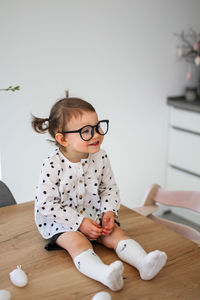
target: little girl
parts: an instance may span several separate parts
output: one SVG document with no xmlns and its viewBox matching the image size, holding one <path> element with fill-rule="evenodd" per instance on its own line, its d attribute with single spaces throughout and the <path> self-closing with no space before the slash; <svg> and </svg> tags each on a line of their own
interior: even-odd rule
<svg viewBox="0 0 200 300">
<path fill-rule="evenodd" d="M 42 119 L 33 116 L 32 125 L 35 131 L 39 133 L 49 132 L 58 147 L 52 155 L 45 160 L 42 166 L 35 202 L 35 220 L 39 231 L 44 239 L 50 239 L 46 247 L 48 250 L 57 245 L 67 250 L 71 256 L 77 269 L 85 275 L 102 283 L 115 292 L 123 288 L 123 263 L 118 260 L 109 265 L 105 265 L 93 249 L 91 241 L 93 240 L 115 250 L 119 258 L 138 269 L 140 275 L 143 280 L 149 280 L 156 276 L 166 263 L 167 257 L 165 253 L 157 250 L 147 254 L 141 246 L 121 229 L 117 220 L 120 203 L 119 191 L 115 181 L 108 157 L 105 151 L 100 149 L 104 136 L 108 132 L 109 120 L 99 120 L 96 112 L 93 106 L 82 99 L 67 97 L 55 103 L 50 112 L 49 118 Z"/>
</svg>

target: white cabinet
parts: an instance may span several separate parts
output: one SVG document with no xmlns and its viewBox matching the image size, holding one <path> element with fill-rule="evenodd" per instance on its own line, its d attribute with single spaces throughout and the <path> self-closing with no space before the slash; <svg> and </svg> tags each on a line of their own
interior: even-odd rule
<svg viewBox="0 0 200 300">
<path fill-rule="evenodd" d="M 168 157 L 167 161 L 166 182 L 166 188 L 169 190 L 193 190 L 200 191 L 200 113 L 181 109 L 170 106 L 169 111 L 169 124 L 168 147 Z M 200 224 L 200 219 L 197 213 L 188 213 L 183 209 L 178 209 L 176 208 L 172 210 L 177 214 L 189 219 L 189 220 Z"/>
<path fill-rule="evenodd" d="M 178 167 L 188 172 L 190 172 L 196 174 L 200 176 L 200 135 L 193 133 L 185 131 L 179 128 L 179 129 L 172 127 L 170 127 L 169 132 L 169 139 L 168 160 L 169 164 L 173 166 Z"/>
<path fill-rule="evenodd" d="M 172 106 L 171 108 L 170 106 L 170 117 L 169 121 L 170 125 L 181 129 L 185 129 L 190 131 L 195 132 L 200 134 L 200 112 L 189 111 L 177 108 Z"/>
</svg>

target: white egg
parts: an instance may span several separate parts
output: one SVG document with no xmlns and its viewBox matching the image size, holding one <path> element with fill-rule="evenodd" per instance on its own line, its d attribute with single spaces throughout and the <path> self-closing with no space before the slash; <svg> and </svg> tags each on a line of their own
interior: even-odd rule
<svg viewBox="0 0 200 300">
<path fill-rule="evenodd" d="M 10 279 L 13 284 L 19 287 L 24 287 L 28 282 L 28 278 L 26 274 L 21 268 L 21 266 L 17 266 L 17 269 L 15 269 L 8 275 L 10 275 Z"/>
<path fill-rule="evenodd" d="M 9 291 L 7 290 L 0 290 L 0 300 L 10 300 L 11 299 L 11 295 Z"/>
<path fill-rule="evenodd" d="M 100 292 L 96 294 L 95 294 L 92 299 L 93 300 L 111 300 L 111 297 L 109 293 L 105 292 Z"/>
</svg>

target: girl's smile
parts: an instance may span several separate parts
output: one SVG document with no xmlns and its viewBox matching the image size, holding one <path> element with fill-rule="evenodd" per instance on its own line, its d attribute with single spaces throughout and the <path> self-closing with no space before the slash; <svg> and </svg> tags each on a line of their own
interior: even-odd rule
<svg viewBox="0 0 200 300">
<path fill-rule="evenodd" d="M 90 146 L 98 146 L 100 144 L 99 140 L 91 144 L 88 145 Z"/>
</svg>

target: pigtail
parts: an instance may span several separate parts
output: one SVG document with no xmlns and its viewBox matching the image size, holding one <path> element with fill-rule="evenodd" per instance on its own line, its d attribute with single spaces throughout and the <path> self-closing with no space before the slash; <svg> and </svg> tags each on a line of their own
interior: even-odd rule
<svg viewBox="0 0 200 300">
<path fill-rule="evenodd" d="M 45 133 L 48 129 L 49 131 L 49 118 L 39 118 L 32 115 L 32 126 L 34 130 L 38 133 Z"/>
</svg>

